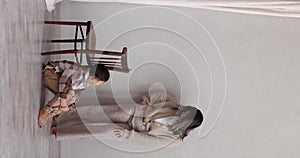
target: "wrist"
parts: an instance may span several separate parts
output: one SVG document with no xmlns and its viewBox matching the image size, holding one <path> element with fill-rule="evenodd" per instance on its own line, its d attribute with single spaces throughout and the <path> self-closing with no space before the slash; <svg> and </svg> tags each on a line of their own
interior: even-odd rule
<svg viewBox="0 0 300 158">
<path fill-rule="evenodd" d="M 122 136 L 124 138 L 128 138 L 130 135 L 131 133 L 132 132 L 126 129 L 124 129 L 124 132 Z"/>
</svg>

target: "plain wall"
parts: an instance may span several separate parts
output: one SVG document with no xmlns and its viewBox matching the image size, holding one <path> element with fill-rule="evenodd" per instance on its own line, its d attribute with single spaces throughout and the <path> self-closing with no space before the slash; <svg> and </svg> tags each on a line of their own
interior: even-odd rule
<svg viewBox="0 0 300 158">
<path fill-rule="evenodd" d="M 300 156 L 299 147 L 300 118 L 299 95 L 300 87 L 298 83 L 300 78 L 299 47 L 300 20 L 296 19 L 229 13 L 196 9 L 173 7 L 190 16 L 206 28 L 218 47 L 226 69 L 226 98 L 220 118 L 209 134 L 200 138 L 198 130 L 193 131 L 189 137 L 180 145 L 172 148 L 145 152 L 135 153 L 144 150 L 124 142 L 107 141 L 103 143 L 95 139 L 65 141 L 61 142 L 61 158 L 92 158 L 101 157 L 110 158 L 121 157 L 126 158 L 143 157 L 170 157 L 177 158 L 182 157 L 197 158 L 201 157 L 208 158 L 237 158 L 284 157 L 295 158 Z M 69 20 L 93 20 L 97 34 L 97 49 L 120 50 L 126 45 L 129 49 L 128 58 L 130 74 L 112 72 L 110 81 L 103 86 L 95 88 L 91 87 L 82 94 L 80 105 L 104 103 L 102 104 L 137 102 L 141 96 L 150 90 L 165 89 L 178 100 L 179 104 L 187 104 L 194 105 L 206 112 L 210 104 L 219 98 L 210 97 L 214 89 L 211 85 L 211 72 L 219 72 L 208 66 L 218 64 L 219 60 L 212 60 L 206 65 L 206 58 L 200 55 L 191 44 L 175 33 L 155 28 L 147 27 L 119 34 L 123 28 L 138 21 L 143 22 L 147 25 L 150 20 L 157 23 L 172 28 L 176 25 L 177 32 L 189 34 L 189 40 L 197 42 L 205 37 L 196 36 L 202 28 L 201 26 L 190 28 L 189 20 L 183 21 L 179 15 L 177 20 L 176 13 L 168 18 L 164 17 L 164 10 L 153 10 L 152 15 L 148 11 L 137 13 L 144 14 L 140 19 L 134 19 L 134 12 L 124 13 L 122 19 L 107 18 L 114 14 L 127 9 L 142 6 L 129 4 L 111 3 L 92 3 L 62 2 L 62 19 Z M 207 56 L 210 54 L 204 43 L 200 52 Z M 223 80 L 222 76 L 214 75 L 213 80 Z M 203 43 L 208 41 L 199 41 Z"/>
</svg>

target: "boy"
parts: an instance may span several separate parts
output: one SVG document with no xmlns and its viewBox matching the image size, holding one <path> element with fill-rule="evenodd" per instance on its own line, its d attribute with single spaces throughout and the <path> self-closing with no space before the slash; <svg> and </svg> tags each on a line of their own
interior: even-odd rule
<svg viewBox="0 0 300 158">
<path fill-rule="evenodd" d="M 51 117 L 59 114 L 64 111 L 69 111 L 73 104 L 79 100 L 80 91 L 84 90 L 88 85 L 89 87 L 89 82 L 93 83 L 95 86 L 99 86 L 108 80 L 110 76 L 108 69 L 104 65 L 100 64 L 89 66 L 82 66 L 71 61 L 49 61 L 44 69 L 43 76 L 44 74 L 44 83 L 47 89 L 51 91 L 55 95 L 48 103 L 44 108 L 39 111 L 38 122 L 39 126 L 42 128 L 47 120 Z"/>
</svg>

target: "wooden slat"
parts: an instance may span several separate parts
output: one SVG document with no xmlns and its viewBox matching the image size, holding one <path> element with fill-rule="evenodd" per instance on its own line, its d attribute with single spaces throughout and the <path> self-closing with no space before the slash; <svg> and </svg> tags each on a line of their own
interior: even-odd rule
<svg viewBox="0 0 300 158">
<path fill-rule="evenodd" d="M 122 68 L 122 65 L 119 63 L 109 63 L 95 62 L 91 62 L 94 64 L 101 64 L 109 66 L 113 66 L 113 67 L 117 66 L 121 68 Z"/>
<path fill-rule="evenodd" d="M 50 40 L 50 42 L 55 43 L 68 43 L 79 42 L 83 42 L 86 40 L 82 39 L 76 39 L 78 40 L 74 39 L 76 40 L 72 39 L 62 39 L 58 40 Z"/>
<path fill-rule="evenodd" d="M 82 25 L 87 26 L 88 23 L 86 22 L 81 22 L 67 21 L 45 21 L 45 24 L 50 24 L 65 25 Z"/>
<path fill-rule="evenodd" d="M 128 65 L 127 62 L 127 49 L 125 46 L 122 51 L 123 52 L 123 56 L 121 57 L 121 61 L 122 67 L 124 70 L 128 70 L 129 71 Z"/>
<path fill-rule="evenodd" d="M 109 63 L 113 64 L 117 63 L 121 64 L 121 62 L 117 62 L 109 61 L 95 61 L 91 60 L 94 62 Z"/>
<path fill-rule="evenodd" d="M 59 50 L 61 51 L 56 51 L 48 52 L 40 53 L 43 55 L 50 55 L 65 54 L 72 54 L 79 53 L 94 54 L 109 54 L 117 56 L 122 56 L 122 54 L 117 52 L 106 51 L 92 50 Z"/>
<path fill-rule="evenodd" d="M 111 67 L 108 67 L 106 68 L 112 71 L 115 71 L 127 73 L 129 72 L 129 69 L 124 69 Z"/>
<path fill-rule="evenodd" d="M 118 64 L 110 63 L 101 63 L 108 66 L 117 66 L 121 67 L 121 64 L 117 63 Z"/>
<path fill-rule="evenodd" d="M 110 51 L 106 51 L 94 50 L 79 50 L 80 52 L 88 54 L 100 54 L 109 55 L 118 56 L 122 56 L 123 54 L 119 52 Z"/>
<path fill-rule="evenodd" d="M 78 50 L 61 50 L 59 51 L 44 52 L 40 54 L 42 55 L 54 55 L 69 54 L 74 54 L 78 52 Z"/>
<path fill-rule="evenodd" d="M 97 60 L 95 59 L 102 60 L 120 60 L 120 58 L 113 58 L 99 57 L 91 57 L 89 58 L 93 59 Z"/>
</svg>

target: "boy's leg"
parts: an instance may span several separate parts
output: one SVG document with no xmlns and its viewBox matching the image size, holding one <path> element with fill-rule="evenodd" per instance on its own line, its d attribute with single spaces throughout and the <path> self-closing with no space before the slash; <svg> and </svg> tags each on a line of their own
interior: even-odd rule
<svg viewBox="0 0 300 158">
<path fill-rule="evenodd" d="M 39 111 L 38 119 L 38 123 L 41 128 L 43 127 L 45 123 L 50 117 L 55 115 L 56 111 L 59 110 L 59 105 L 60 103 L 58 99 L 58 93 L 57 95 L 58 90 L 58 86 L 59 76 L 60 75 L 56 74 L 54 69 L 45 69 L 43 73 L 44 84 L 46 88 L 52 92 L 55 96 L 50 100 L 46 106 Z"/>
<path fill-rule="evenodd" d="M 60 102 L 58 99 L 58 94 L 54 96 L 48 103 L 45 107 L 40 110 L 38 118 L 38 123 L 41 128 L 42 128 L 48 119 L 53 116 L 60 114 L 63 111 L 59 108 Z"/>
<path fill-rule="evenodd" d="M 67 111 L 70 109 L 68 108 L 63 110 L 59 107 L 60 105 L 60 100 L 58 99 L 59 95 L 60 94 L 56 94 L 48 103 L 44 108 L 40 110 L 39 116 L 38 118 L 38 122 L 41 128 L 42 127 L 43 127 L 45 123 L 50 117 L 55 116 L 63 112 L 63 111 Z M 72 104 L 73 102 L 74 101 L 69 98 L 74 98 L 75 93 L 68 93 L 67 99 L 68 101 L 68 105 Z M 71 90 L 70 92 L 72 92 Z"/>
<path fill-rule="evenodd" d="M 54 94 L 57 94 L 58 92 L 59 75 L 55 73 L 55 70 L 53 69 L 47 69 L 49 68 L 45 69 L 43 74 L 44 78 L 44 83 L 45 87 L 49 90 Z"/>
<path fill-rule="evenodd" d="M 40 110 L 39 116 L 38 119 L 38 125 L 39 123 L 40 127 L 43 127 L 46 121 L 51 117 L 59 114 L 64 111 L 68 111 L 69 109 L 70 108 L 66 108 L 63 110 L 59 108 L 60 102 L 60 100 L 58 100 L 59 95 L 56 93 L 58 93 L 59 85 L 59 75 L 55 73 L 55 70 L 53 69 L 45 69 L 43 74 L 44 78 L 44 84 L 48 90 L 49 90 L 55 95 L 48 103 L 44 108 Z M 75 94 L 74 91 L 70 91 L 67 97 L 67 102 L 69 106 L 75 102 L 75 97 L 74 99 Z"/>
</svg>

